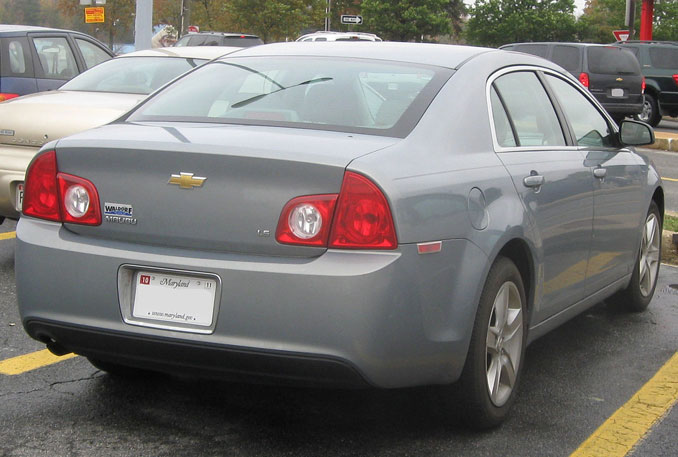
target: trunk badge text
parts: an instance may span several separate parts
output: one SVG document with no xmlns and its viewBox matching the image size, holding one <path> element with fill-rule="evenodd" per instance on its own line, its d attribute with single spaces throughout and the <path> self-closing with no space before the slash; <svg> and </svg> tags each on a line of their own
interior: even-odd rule
<svg viewBox="0 0 678 457">
<path fill-rule="evenodd" d="M 179 185 L 180 188 L 185 189 L 191 189 L 194 187 L 202 187 L 207 178 L 205 177 L 194 177 L 194 173 L 188 173 L 180 172 L 180 174 L 172 174 L 167 184 L 172 184 Z"/>
<path fill-rule="evenodd" d="M 131 225 L 137 225 L 137 219 L 133 217 L 133 208 L 130 204 L 104 202 L 104 214 L 106 222 Z"/>
</svg>

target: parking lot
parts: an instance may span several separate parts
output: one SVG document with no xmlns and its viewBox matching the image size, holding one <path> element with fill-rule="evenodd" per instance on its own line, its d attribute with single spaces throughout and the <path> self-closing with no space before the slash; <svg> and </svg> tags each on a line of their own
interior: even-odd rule
<svg viewBox="0 0 678 457">
<path fill-rule="evenodd" d="M 672 456 L 678 454 L 675 431 L 678 426 L 678 410 L 660 406 L 674 404 L 677 397 L 678 341 L 678 267 L 662 266 L 656 295 L 647 313 L 623 314 L 600 304 L 532 344 L 527 351 L 526 369 L 516 407 L 507 423 L 493 431 L 478 433 L 462 428 L 454 411 L 441 410 L 437 389 L 339 391 L 231 384 L 215 381 L 159 376 L 122 380 L 97 371 L 82 357 L 66 357 L 55 363 L 40 359 L 44 346 L 26 337 L 17 312 L 14 279 L 15 222 L 7 221 L 0 227 L 0 373 L 10 372 L 9 360 L 17 374 L 0 374 L 0 455 L 6 456 L 215 455 L 366 456 L 443 455 L 570 456 L 592 435 L 597 447 L 573 455 L 621 456 L 632 432 L 648 433 L 631 454 L 637 456 Z M 640 398 L 633 397 L 663 367 L 664 376 L 642 390 Z M 609 419 L 622 406 L 621 414 Z M 602 423 L 606 429 L 595 432 Z"/>
</svg>

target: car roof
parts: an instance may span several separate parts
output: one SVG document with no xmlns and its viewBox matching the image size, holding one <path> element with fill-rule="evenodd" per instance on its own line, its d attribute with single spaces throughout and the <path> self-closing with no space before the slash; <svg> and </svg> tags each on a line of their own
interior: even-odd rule
<svg viewBox="0 0 678 457">
<path fill-rule="evenodd" d="M 238 52 L 238 57 L 253 56 L 308 56 L 331 57 L 360 58 L 396 61 L 416 64 L 435 65 L 450 68 L 457 68 L 467 60 L 475 56 L 489 52 L 496 51 L 496 49 L 466 46 L 420 43 L 384 42 L 377 42 L 367 41 L 358 46 L 349 42 L 300 42 L 275 43 L 246 48 Z"/>
<path fill-rule="evenodd" d="M 0 24 L 0 34 L 5 33 L 11 33 L 36 32 L 62 32 L 82 34 L 82 32 L 80 32 L 69 30 L 54 28 L 41 27 L 37 26 L 19 25 Z"/>
<path fill-rule="evenodd" d="M 501 46 L 500 49 L 508 46 L 525 45 L 564 45 L 580 47 L 590 47 L 595 46 L 610 47 L 614 46 L 609 44 L 593 43 L 566 42 L 517 42 L 515 43 L 509 43 Z"/>
<path fill-rule="evenodd" d="M 205 59 L 213 59 L 242 49 L 241 47 L 225 46 L 186 46 L 184 47 L 172 47 L 158 48 L 136 51 L 118 56 L 117 58 L 142 57 L 156 56 L 169 57 L 194 58 Z"/>
<path fill-rule="evenodd" d="M 227 37 L 234 36 L 239 37 L 256 38 L 260 38 L 256 35 L 243 33 L 233 32 L 220 32 L 206 31 L 204 32 L 192 32 L 182 36 L 181 39 L 185 36 L 207 35 L 222 36 L 229 36 Z"/>
</svg>

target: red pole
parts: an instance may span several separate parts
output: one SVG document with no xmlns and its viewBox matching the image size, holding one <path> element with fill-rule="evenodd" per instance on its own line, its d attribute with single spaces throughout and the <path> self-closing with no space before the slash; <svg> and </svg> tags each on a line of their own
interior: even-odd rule
<svg viewBox="0 0 678 457">
<path fill-rule="evenodd" d="M 642 4 L 640 26 L 640 40 L 652 40 L 653 11 L 654 9 L 654 0 L 643 0 Z"/>
</svg>

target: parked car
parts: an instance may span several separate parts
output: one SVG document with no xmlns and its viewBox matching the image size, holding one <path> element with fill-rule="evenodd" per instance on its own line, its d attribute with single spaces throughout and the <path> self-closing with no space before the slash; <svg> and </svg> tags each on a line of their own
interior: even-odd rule
<svg viewBox="0 0 678 457">
<path fill-rule="evenodd" d="M 0 102 L 19 96 L 41 91 L 56 89 L 73 77 L 98 64 L 113 57 L 113 53 L 101 42 L 85 34 L 74 31 L 19 25 L 0 25 Z"/>
<path fill-rule="evenodd" d="M 542 43 L 516 43 L 503 46 L 499 49 L 523 52 L 543 57 L 556 63 L 568 71 L 580 81 L 598 100 L 613 117 L 618 122 L 625 117 L 635 115 L 642 112 L 643 106 L 643 98 L 644 82 L 638 62 L 630 52 L 619 52 L 617 47 L 604 45 L 581 43 L 562 43 L 558 42 Z"/>
<path fill-rule="evenodd" d="M 211 62 L 173 81 L 114 123 L 46 144 L 27 171 L 23 213 L 17 228 L 16 263 L 17 296 L 24 329 L 56 354 L 78 353 L 106 372 L 122 374 L 150 370 L 251 380 L 394 388 L 437 384 L 443 396 L 440 410 L 463 411 L 467 422 L 484 428 L 503 421 L 516 397 L 527 344 L 603 299 L 635 312 L 647 308 L 657 283 L 664 198 L 661 180 L 653 166 L 631 146 L 652 143 L 653 129 L 637 120 L 622 121 L 620 130 L 590 92 L 557 65 L 533 55 L 472 47 L 408 43 L 282 43 L 248 48 Z"/>
<path fill-rule="evenodd" d="M 324 31 L 319 31 L 312 33 L 306 34 L 298 38 L 296 41 L 316 41 L 320 42 L 333 41 L 382 41 L 382 39 L 375 34 L 359 32 L 346 32 Z"/>
<path fill-rule="evenodd" d="M 657 126 L 663 115 L 678 117 L 678 42 L 658 41 L 627 41 L 625 42 L 617 42 L 616 45 L 633 53 L 641 64 L 641 69 L 646 81 L 646 85 L 644 105 L 642 112 L 636 115 L 636 119 L 646 122 L 653 126 Z"/>
<path fill-rule="evenodd" d="M 219 46 L 248 47 L 263 44 L 263 41 L 256 35 L 236 33 L 214 32 L 200 32 L 198 33 L 190 33 L 181 37 L 174 45 L 178 47 L 187 46 Z"/>
<path fill-rule="evenodd" d="M 13 99 L 0 104 L 0 224 L 6 217 L 17 218 L 22 204 L 24 176 L 27 166 L 43 144 L 70 134 L 98 126 L 116 119 L 142 100 L 150 93 L 182 73 L 187 71 L 211 59 L 241 48 L 223 47 L 197 48 L 189 47 L 181 49 L 169 48 L 133 52 L 105 62 L 79 75 L 57 90 L 33 94 Z"/>
</svg>

